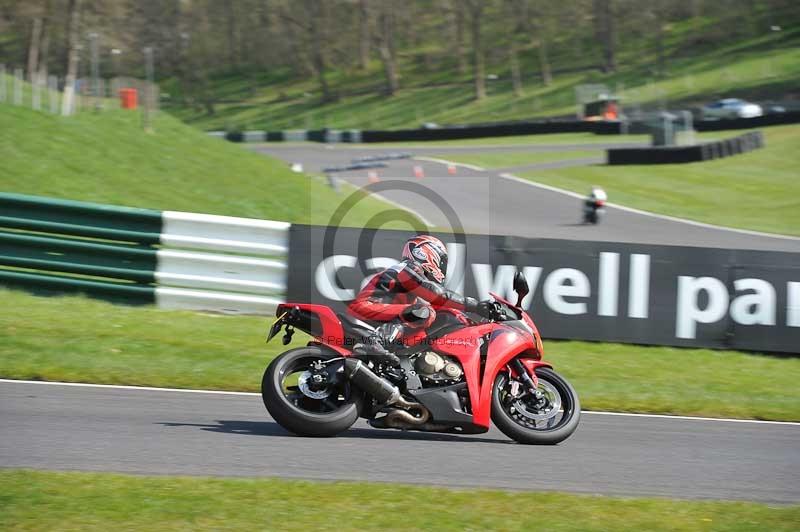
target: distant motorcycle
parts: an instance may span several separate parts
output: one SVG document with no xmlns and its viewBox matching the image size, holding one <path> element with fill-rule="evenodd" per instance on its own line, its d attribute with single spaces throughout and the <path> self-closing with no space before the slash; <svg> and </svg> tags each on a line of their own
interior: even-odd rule
<svg viewBox="0 0 800 532">
<path fill-rule="evenodd" d="M 407 338 L 395 352 L 401 360 L 398 368 L 355 357 L 351 348 L 372 333 L 371 325 L 344 314 L 337 314 L 325 305 L 283 303 L 277 309 L 278 319 L 269 330 L 268 341 L 285 328 L 284 344 L 289 344 L 295 327 L 315 337 L 307 346 L 290 350 L 278 356 L 269 365 L 262 379 L 262 397 L 267 410 L 282 427 L 301 436 L 333 436 L 348 429 L 361 416 L 376 428 L 471 434 L 489 431 L 490 420 L 510 438 L 525 444 L 557 444 L 570 436 L 577 428 L 581 411 L 578 397 L 571 385 L 541 358 L 543 349 L 539 333 L 533 321 L 520 305 L 529 288 L 522 274 L 518 273 L 513 282 L 519 300 L 513 304 L 494 294 L 494 316 L 490 319 L 474 317 L 460 311 L 443 309 L 430 329 L 416 333 L 419 338 Z"/>
<path fill-rule="evenodd" d="M 583 209 L 583 223 L 597 224 L 604 215 L 605 213 L 605 205 L 607 198 L 605 191 L 599 187 L 593 187 L 588 197 L 584 200 Z"/>
</svg>

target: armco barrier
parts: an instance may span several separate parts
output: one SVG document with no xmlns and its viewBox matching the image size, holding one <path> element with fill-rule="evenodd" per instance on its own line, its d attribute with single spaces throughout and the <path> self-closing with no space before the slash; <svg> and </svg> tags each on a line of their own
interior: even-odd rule
<svg viewBox="0 0 800 532">
<path fill-rule="evenodd" d="M 82 292 L 96 297 L 139 304 L 155 302 L 154 274 L 157 262 L 155 245 L 159 242 L 161 227 L 161 214 L 157 211 L 114 207 L 47 198 L 0 193 L 0 285 L 20 287 L 39 292 Z"/>
<path fill-rule="evenodd" d="M 129 208 L 23 195 L 0 193 L 0 285 L 43 293 L 80 293 L 117 302 L 136 304 L 156 303 L 159 307 L 269 314 L 282 299 L 285 289 L 288 223 L 190 213 Z"/>
<path fill-rule="evenodd" d="M 604 135 L 633 134 L 648 134 L 652 130 L 645 122 L 635 121 L 625 123 L 616 121 L 539 120 L 480 125 L 469 125 L 427 129 L 385 130 L 342 130 L 324 129 L 320 130 L 260 131 L 231 132 L 211 131 L 209 135 L 235 142 L 250 142 L 311 141 L 333 143 L 339 142 L 348 143 L 395 142 L 427 141 L 542 134 L 587 132 Z M 800 123 L 800 110 L 790 112 L 769 114 L 760 117 L 716 120 L 699 120 L 694 122 L 694 128 L 698 131 L 713 131 L 747 129 L 776 125 Z"/>
<path fill-rule="evenodd" d="M 597 128 L 596 123 L 584 121 L 538 121 L 496 125 L 461 127 L 454 127 L 427 129 L 392 130 L 388 131 L 366 130 L 361 132 L 361 141 L 366 143 L 375 142 L 396 142 L 467 139 L 472 138 L 561 133 L 592 132 Z"/>
<path fill-rule="evenodd" d="M 164 211 L 163 216 L 163 227 L 160 241 L 163 247 L 158 252 L 156 303 L 163 308 L 177 308 L 220 311 L 230 313 L 271 313 L 282 298 L 285 288 L 286 268 L 285 257 L 288 252 L 288 223 L 262 220 L 170 211 Z"/>
</svg>

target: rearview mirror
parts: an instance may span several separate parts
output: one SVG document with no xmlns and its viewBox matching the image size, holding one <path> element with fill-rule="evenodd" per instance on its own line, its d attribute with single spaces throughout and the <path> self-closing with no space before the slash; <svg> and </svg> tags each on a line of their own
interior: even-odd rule
<svg viewBox="0 0 800 532">
<path fill-rule="evenodd" d="M 518 294 L 518 299 L 516 305 L 520 307 L 523 299 L 530 291 L 527 281 L 522 273 L 518 271 L 515 275 L 513 281 L 513 287 L 514 291 Z"/>
</svg>

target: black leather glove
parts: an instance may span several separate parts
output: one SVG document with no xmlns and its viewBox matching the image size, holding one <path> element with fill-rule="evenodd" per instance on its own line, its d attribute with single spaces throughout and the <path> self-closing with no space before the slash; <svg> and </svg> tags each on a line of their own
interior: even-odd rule
<svg viewBox="0 0 800 532">
<path fill-rule="evenodd" d="M 493 320 L 498 320 L 502 318 L 502 316 L 496 304 L 493 300 L 486 300 L 478 302 L 478 306 L 477 313 L 483 317 Z"/>
<path fill-rule="evenodd" d="M 476 313 L 485 318 L 495 320 L 499 319 L 502 317 L 494 301 L 492 300 L 488 300 L 478 301 L 472 298 L 467 298 L 466 305 L 466 311 Z"/>
</svg>

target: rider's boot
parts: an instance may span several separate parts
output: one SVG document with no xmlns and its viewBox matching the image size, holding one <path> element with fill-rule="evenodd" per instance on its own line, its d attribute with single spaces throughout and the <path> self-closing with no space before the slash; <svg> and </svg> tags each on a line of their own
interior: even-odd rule
<svg viewBox="0 0 800 532">
<path fill-rule="evenodd" d="M 356 344 L 353 349 L 354 357 L 361 359 L 368 362 L 372 361 L 378 364 L 388 365 L 394 367 L 400 367 L 400 360 L 398 356 L 390 352 L 378 341 L 372 341 L 373 336 L 364 343 Z"/>
<path fill-rule="evenodd" d="M 386 345 L 393 343 L 397 336 L 401 333 L 402 329 L 396 330 L 398 326 L 387 324 L 378 328 L 374 334 L 365 339 L 363 343 L 356 344 L 353 349 L 354 357 L 368 361 L 372 361 L 376 363 L 396 367 L 400 367 L 400 360 L 398 356 L 386 349 Z"/>
</svg>

